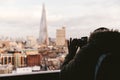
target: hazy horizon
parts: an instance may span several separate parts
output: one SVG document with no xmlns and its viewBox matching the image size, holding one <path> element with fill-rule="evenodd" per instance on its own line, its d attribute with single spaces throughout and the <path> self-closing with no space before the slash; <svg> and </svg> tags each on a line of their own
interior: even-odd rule
<svg viewBox="0 0 120 80">
<path fill-rule="evenodd" d="M 18 37 L 33 36 L 37 37 L 39 36 L 40 20 L 41 20 L 42 6 L 43 2 L 45 5 L 48 29 L 48 33 L 49 37 L 51 37 L 55 38 L 56 36 L 56 29 L 61 29 L 64 25 L 66 28 L 66 38 L 73 37 L 77 37 L 88 36 L 90 32 L 99 27 L 106 27 L 112 29 L 120 29 L 120 15 L 119 17 L 120 11 L 120 1 L 118 0 L 88 0 L 90 1 L 86 0 L 58 0 L 60 1 L 52 0 L 0 0 L 0 36 L 14 36 Z"/>
</svg>

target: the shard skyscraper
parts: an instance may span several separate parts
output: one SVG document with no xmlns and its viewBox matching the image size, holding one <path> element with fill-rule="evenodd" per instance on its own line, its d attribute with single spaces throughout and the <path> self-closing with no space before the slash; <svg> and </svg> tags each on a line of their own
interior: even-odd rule
<svg viewBox="0 0 120 80">
<path fill-rule="evenodd" d="M 45 5 L 43 4 L 42 14 L 41 19 L 40 26 L 39 39 L 39 44 L 49 45 L 48 33 L 47 26 L 46 13 L 45 9 Z"/>
</svg>

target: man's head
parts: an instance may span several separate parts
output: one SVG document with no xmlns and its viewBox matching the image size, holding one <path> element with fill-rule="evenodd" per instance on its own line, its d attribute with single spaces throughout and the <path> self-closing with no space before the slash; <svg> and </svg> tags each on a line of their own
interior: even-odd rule
<svg viewBox="0 0 120 80">
<path fill-rule="evenodd" d="M 91 33 L 91 34 L 88 41 L 90 43 L 94 43 L 100 50 L 109 51 L 107 52 L 112 52 L 113 51 L 114 52 L 120 50 L 120 32 L 115 30 L 110 30 L 107 28 L 102 27 L 100 28 L 99 28 L 93 31 L 93 33 Z"/>
</svg>

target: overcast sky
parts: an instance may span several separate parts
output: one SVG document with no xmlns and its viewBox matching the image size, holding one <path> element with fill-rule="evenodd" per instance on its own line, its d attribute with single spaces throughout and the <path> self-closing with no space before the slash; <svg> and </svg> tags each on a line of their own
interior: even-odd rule
<svg viewBox="0 0 120 80">
<path fill-rule="evenodd" d="M 39 35 L 39 31 L 42 9 L 42 4 L 44 3 L 45 5 L 47 18 L 48 28 L 48 33 L 49 37 L 55 37 L 56 29 L 60 29 L 63 26 L 67 27 L 66 28 L 66 36 L 67 38 L 72 37 L 77 37 L 88 36 L 90 32 L 99 27 L 106 27 L 112 29 L 119 29 L 120 31 L 120 0 L 0 0 L 0 36 L 14 36 L 19 37 L 23 36 L 24 37 L 28 35 L 32 35 L 36 37 L 40 36 Z"/>
</svg>

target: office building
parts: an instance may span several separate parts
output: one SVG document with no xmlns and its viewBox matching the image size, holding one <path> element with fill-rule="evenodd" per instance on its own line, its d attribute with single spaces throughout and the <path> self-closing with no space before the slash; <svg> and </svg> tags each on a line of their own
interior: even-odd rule
<svg viewBox="0 0 120 80">
<path fill-rule="evenodd" d="M 47 26 L 46 13 L 45 9 L 45 5 L 43 4 L 42 14 L 41 19 L 40 27 L 39 36 L 39 44 L 48 45 L 49 45 L 48 33 Z"/>
<path fill-rule="evenodd" d="M 65 27 L 62 27 L 62 29 L 57 29 L 56 32 L 56 45 L 59 46 L 64 46 L 66 42 L 66 36 L 64 35 L 66 35 L 65 31 Z"/>
</svg>

